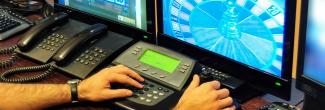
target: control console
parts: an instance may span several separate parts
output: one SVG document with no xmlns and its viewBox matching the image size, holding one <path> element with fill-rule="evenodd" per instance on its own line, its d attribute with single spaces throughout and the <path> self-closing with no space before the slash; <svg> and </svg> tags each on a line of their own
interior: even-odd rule
<svg viewBox="0 0 325 110">
<path fill-rule="evenodd" d="M 124 65 L 138 72 L 143 76 L 150 79 L 161 83 L 161 84 L 176 90 L 181 90 L 189 77 L 190 76 L 195 64 L 194 60 L 188 57 L 173 51 L 158 46 L 143 42 L 138 42 L 123 53 L 119 57 L 112 62 L 116 65 L 120 64 Z"/>
<path fill-rule="evenodd" d="M 135 44 L 128 49 L 119 56 L 113 61 L 113 65 L 117 65 L 121 64 L 126 66 L 135 71 L 145 78 L 145 82 L 143 82 L 144 88 L 142 89 L 138 89 L 134 87 L 124 85 L 116 86 L 112 86 L 115 88 L 128 88 L 134 92 L 133 96 L 129 97 L 122 101 L 116 101 L 115 104 L 128 109 L 132 108 L 133 109 L 155 109 L 160 106 L 165 109 L 169 109 L 177 102 L 179 98 L 179 94 L 181 94 L 185 84 L 188 80 L 191 75 L 196 63 L 195 60 L 181 54 L 168 49 L 140 41 Z M 137 103 L 138 107 L 135 105 Z"/>
</svg>

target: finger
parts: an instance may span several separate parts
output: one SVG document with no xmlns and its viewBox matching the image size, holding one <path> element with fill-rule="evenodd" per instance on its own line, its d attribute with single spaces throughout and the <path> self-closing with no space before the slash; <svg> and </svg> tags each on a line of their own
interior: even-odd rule
<svg viewBox="0 0 325 110">
<path fill-rule="evenodd" d="M 125 66 L 121 65 L 123 66 L 119 66 L 122 68 L 121 73 L 122 74 L 128 75 L 129 76 L 141 82 L 145 81 L 144 80 L 144 78 L 142 77 L 137 73 L 130 69 Z"/>
<path fill-rule="evenodd" d="M 215 89 L 220 89 L 220 82 L 218 81 L 210 81 L 212 82 L 207 82 L 201 85 L 204 87 L 206 87 L 210 89 L 217 90 Z"/>
<path fill-rule="evenodd" d="M 232 107 L 228 107 L 221 110 L 235 110 L 237 108 L 234 106 L 230 106 Z"/>
<path fill-rule="evenodd" d="M 220 107 L 221 108 L 225 108 L 230 106 L 233 105 L 233 99 L 231 97 L 227 97 L 227 98 L 222 99 L 216 102 L 219 103 Z"/>
<path fill-rule="evenodd" d="M 217 99 L 223 99 L 229 97 L 230 93 L 228 89 L 221 89 L 219 90 L 215 91 L 217 92 L 213 92 L 217 95 Z"/>
<path fill-rule="evenodd" d="M 133 94 L 131 90 L 125 89 L 117 89 L 111 90 L 107 89 L 107 91 L 104 91 L 103 94 L 104 99 L 110 99 L 119 98 L 123 98 L 128 97 L 133 95 L 131 94 Z"/>
<path fill-rule="evenodd" d="M 196 73 L 193 77 L 192 81 L 188 87 L 187 90 L 191 90 L 199 86 L 200 82 L 200 79 L 198 75 Z"/>
<path fill-rule="evenodd" d="M 143 85 L 142 85 L 138 82 L 130 77 L 126 75 L 118 74 L 113 74 L 115 75 L 112 75 L 109 77 L 109 81 L 113 83 L 115 82 L 118 83 L 126 84 L 139 88 L 143 88 Z"/>
</svg>

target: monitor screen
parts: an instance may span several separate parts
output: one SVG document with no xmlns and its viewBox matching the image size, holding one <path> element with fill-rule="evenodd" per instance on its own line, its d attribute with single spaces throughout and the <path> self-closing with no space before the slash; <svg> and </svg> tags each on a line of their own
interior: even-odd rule
<svg viewBox="0 0 325 110">
<path fill-rule="evenodd" d="M 129 25 L 146 31 L 147 29 L 146 0 L 59 0 L 59 4 L 86 12 L 92 14 L 117 22 Z"/>
<path fill-rule="evenodd" d="M 323 0 L 309 0 L 308 18 L 307 22 L 306 39 L 305 56 L 304 71 L 304 75 L 323 84 L 325 84 L 325 13 L 324 15 L 325 7 L 325 1 Z"/>
<path fill-rule="evenodd" d="M 238 62 L 272 75 L 282 77 L 283 46 L 284 38 L 285 8 L 286 0 L 163 0 L 163 33 L 167 35 L 200 47 Z"/>
</svg>

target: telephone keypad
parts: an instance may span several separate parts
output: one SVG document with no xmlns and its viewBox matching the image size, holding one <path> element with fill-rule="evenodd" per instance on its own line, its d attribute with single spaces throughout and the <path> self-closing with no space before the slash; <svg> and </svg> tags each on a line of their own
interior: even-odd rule
<svg viewBox="0 0 325 110">
<path fill-rule="evenodd" d="M 59 46 L 58 43 L 58 42 L 62 42 L 62 44 L 66 41 L 63 39 L 66 39 L 64 36 L 56 33 L 54 33 L 50 35 L 39 44 L 37 48 L 39 48 L 49 51 L 53 51 L 57 50 Z"/>
<path fill-rule="evenodd" d="M 89 65 L 94 65 L 98 63 L 100 63 L 101 59 L 102 61 L 105 55 L 106 57 L 105 52 L 106 54 L 105 50 L 100 48 L 94 47 L 95 48 L 91 48 L 82 53 L 75 61 L 76 62 L 80 63 L 84 65 L 91 66 Z"/>
</svg>

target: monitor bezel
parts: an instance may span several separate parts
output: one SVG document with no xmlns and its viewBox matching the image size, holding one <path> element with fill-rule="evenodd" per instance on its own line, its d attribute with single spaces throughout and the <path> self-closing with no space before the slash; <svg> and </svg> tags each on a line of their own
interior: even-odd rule
<svg viewBox="0 0 325 110">
<path fill-rule="evenodd" d="M 325 101 L 325 95 L 322 93 L 325 93 L 325 84 L 321 84 L 321 83 L 308 77 L 304 75 L 304 71 L 305 53 L 306 43 L 307 35 L 307 31 L 308 23 L 307 25 L 308 19 L 308 14 L 309 0 L 302 0 L 301 3 L 301 15 L 300 20 L 299 45 L 298 56 L 297 75 L 297 81 L 296 88 L 305 92 L 305 94 L 321 101 Z"/>
<path fill-rule="evenodd" d="M 153 0 L 146 0 L 147 20 L 147 30 L 140 29 L 136 27 L 132 26 L 112 20 L 102 17 L 89 13 L 76 9 L 63 5 L 59 4 L 59 0 L 54 0 L 54 6 L 55 12 L 64 12 L 68 13 L 70 18 L 90 24 L 98 23 L 102 23 L 108 25 L 108 29 L 112 31 L 127 35 L 137 40 L 141 40 L 146 41 L 151 43 L 155 43 L 156 41 L 156 28 L 155 9 L 155 4 Z"/>
<path fill-rule="evenodd" d="M 247 82 L 252 86 L 258 90 L 275 95 L 286 100 L 290 100 L 291 92 L 292 69 L 293 55 L 294 38 L 295 24 L 295 17 L 296 7 L 296 0 L 286 0 L 286 9 L 285 14 L 287 15 L 285 18 L 285 33 L 283 59 L 282 72 L 282 76 L 281 78 L 256 69 L 254 68 L 238 62 L 231 59 L 209 51 L 197 46 L 195 46 L 164 34 L 163 25 L 163 4 L 162 0 L 157 0 L 157 9 L 158 19 L 157 17 L 158 25 L 158 44 L 165 47 L 172 49 L 193 57 L 199 62 L 212 67 L 219 69 L 228 73 Z M 276 82 L 282 83 L 282 86 L 276 86 Z M 205 55 L 204 57 L 201 55 Z"/>
</svg>

